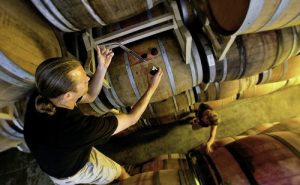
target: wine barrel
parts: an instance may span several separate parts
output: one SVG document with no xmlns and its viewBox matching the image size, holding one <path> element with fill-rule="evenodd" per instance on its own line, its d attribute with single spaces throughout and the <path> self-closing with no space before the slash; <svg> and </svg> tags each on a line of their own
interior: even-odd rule
<svg viewBox="0 0 300 185">
<path fill-rule="evenodd" d="M 194 29 L 194 25 L 198 24 L 197 23 L 196 17 L 192 14 L 194 14 L 194 9 L 190 1 L 191 0 L 176 0 L 177 2 L 177 3 L 181 17 L 184 23 L 188 28 L 189 30 L 193 30 Z"/>
<path fill-rule="evenodd" d="M 240 82 L 239 89 L 239 93 L 241 93 L 247 89 L 252 87 L 258 84 L 259 82 L 259 75 L 254 75 L 252 76 L 240 79 L 239 82 Z"/>
<path fill-rule="evenodd" d="M 241 93 L 240 94 L 239 98 L 246 98 L 258 96 L 265 95 L 276 91 L 281 89 L 296 85 L 300 84 L 300 76 L 298 76 L 285 81 L 282 81 L 270 83 L 258 85 L 252 87 L 248 89 L 247 89 Z"/>
<path fill-rule="evenodd" d="M 30 150 L 25 142 L 23 133 L 24 123 L 24 119 L 26 111 L 28 100 L 29 102 L 29 97 L 27 97 L 23 99 L 14 103 L 14 105 L 9 105 L 14 107 L 13 108 L 13 115 L 11 120 L 1 119 L 0 120 L 0 152 L 7 150 L 11 148 L 16 148 L 20 151 L 28 153 L 30 153 Z"/>
<path fill-rule="evenodd" d="M 187 108 L 195 103 L 195 98 L 194 93 L 192 89 L 191 89 L 172 97 L 164 100 L 160 102 L 156 102 L 149 104 L 148 108 L 145 111 L 142 116 L 143 118 L 160 117 L 176 113 L 182 110 Z"/>
<path fill-rule="evenodd" d="M 296 131 L 294 130 L 299 131 L 300 129 L 300 116 L 293 118 L 284 120 L 279 122 L 275 124 L 270 128 L 262 132 L 263 133 L 270 133 L 280 131 Z"/>
<path fill-rule="evenodd" d="M 239 87 L 240 83 L 239 80 L 235 80 L 231 81 L 226 81 L 218 83 L 218 82 L 213 83 L 209 84 L 207 89 L 203 92 L 201 94 L 200 102 L 207 102 L 212 100 L 216 100 L 223 99 L 229 97 L 231 97 L 239 93 Z"/>
<path fill-rule="evenodd" d="M 223 61 L 216 61 L 213 54 L 211 45 L 208 39 L 204 37 L 204 35 L 199 34 L 193 37 L 198 47 L 200 53 L 204 76 L 203 80 L 205 83 L 212 82 L 217 82 L 227 80 L 233 80 L 258 74 L 274 66 L 281 64 L 289 58 L 296 55 L 300 47 L 300 41 L 295 26 L 290 28 L 286 28 L 279 30 L 270 31 L 245 35 L 237 37 L 235 41 L 232 45 Z"/>
<path fill-rule="evenodd" d="M 110 104 L 105 95 L 105 91 L 107 91 L 106 87 L 103 87 L 102 90 L 99 95 L 95 100 L 94 102 L 86 104 L 79 104 L 77 105 L 79 109 L 83 114 L 88 115 L 101 116 L 105 114 L 113 111 L 113 106 Z"/>
<path fill-rule="evenodd" d="M 52 28 L 44 21 L 43 17 L 38 16 L 38 12 L 30 4 L 25 2 L 21 0 L 16 0 L 11 2 L 5 1 L 1 2 L 0 8 L 1 10 L 1 23 L 0 30 L 1 44 L 0 48 L 4 55 L 12 61 L 22 69 L 34 75 L 34 73 L 38 65 L 43 61 L 48 58 L 61 56 L 61 49 L 59 43 L 55 34 Z"/>
<path fill-rule="evenodd" d="M 163 154 L 155 157 L 154 160 L 161 160 L 176 159 L 186 159 L 186 155 L 182 153 L 170 153 L 168 154 Z"/>
<path fill-rule="evenodd" d="M 123 137 L 134 133 L 143 129 L 151 126 L 151 124 L 147 119 L 141 118 L 138 121 L 138 122 L 124 130 L 116 134 L 115 137 Z"/>
<path fill-rule="evenodd" d="M 25 71 L 18 66 L 12 62 L 1 52 L 0 53 L 0 62 L 1 60 L 0 69 L 0 102 L 0 108 L 17 101 L 21 99 L 30 93 L 34 86 L 34 76 Z"/>
<path fill-rule="evenodd" d="M 196 101 L 199 102 L 203 102 L 210 105 L 213 109 L 216 109 L 221 108 L 233 102 L 238 98 L 240 93 L 249 88 L 255 86 L 258 82 L 258 75 L 256 75 L 249 77 L 240 79 L 240 80 L 229 81 L 219 82 L 221 83 L 216 82 L 211 84 L 209 84 L 208 89 L 204 91 L 197 90 L 198 86 L 194 87 L 194 91 L 197 92 L 196 97 Z M 197 110 L 200 104 L 201 103 L 196 103 L 192 106 L 192 110 Z"/>
<path fill-rule="evenodd" d="M 167 155 L 159 156 L 149 161 L 139 164 L 125 166 L 126 171 L 131 175 L 135 175 L 139 173 L 154 171 L 163 170 L 185 170 L 189 169 L 188 163 L 187 163 L 186 159 L 185 154 L 165 154 Z M 167 156 L 167 158 L 164 157 Z"/>
<path fill-rule="evenodd" d="M 141 173 L 124 180 L 120 182 L 113 183 L 110 185 L 120 185 L 118 184 L 127 185 L 196 185 L 197 180 L 195 178 L 193 174 L 190 170 L 160 170 L 158 171 Z"/>
<path fill-rule="evenodd" d="M 169 14 L 169 10 L 168 9 L 167 4 L 163 3 L 159 3 L 159 4 L 155 6 L 151 9 L 147 11 L 145 11 L 137 15 L 116 23 L 112 24 L 102 27 L 97 27 L 93 28 L 94 34 L 92 35 L 96 37 L 98 36 L 102 36 L 119 30 L 125 28 L 131 27 L 133 26 L 149 20 L 153 18 L 161 16 L 165 14 Z"/>
<path fill-rule="evenodd" d="M 190 117 L 192 112 L 189 108 L 187 108 L 178 112 L 173 113 L 165 116 L 152 118 L 147 119 L 150 124 L 150 126 L 153 126 L 166 124 L 177 123 L 182 123 L 180 122 L 188 123 L 184 121 L 186 120 L 185 119 Z"/>
<path fill-rule="evenodd" d="M 152 38 L 148 38 L 142 41 L 137 42 L 129 48 L 140 55 L 147 54 L 146 62 L 142 62 L 125 53 L 116 54 L 111 63 L 108 69 L 111 83 L 115 92 L 111 95 L 120 106 L 130 106 L 136 103 L 136 102 L 146 90 L 148 87 L 148 76 L 152 66 L 157 66 L 162 69 L 164 74 L 158 87 L 152 98 L 150 103 L 161 101 L 175 95 L 181 93 L 202 82 L 202 70 L 199 55 L 195 46 L 193 44 L 192 53 L 193 59 L 189 65 L 185 64 L 181 55 L 180 48 L 175 39 L 170 34 L 159 35 L 158 39 Z M 156 50 L 153 56 L 151 50 Z"/>
<path fill-rule="evenodd" d="M 238 95 L 232 95 L 234 96 L 227 97 L 222 99 L 209 101 L 203 103 L 207 104 L 214 109 L 219 109 L 224 107 L 229 104 L 234 102 L 235 100 L 236 102 L 237 96 Z M 199 106 L 201 103 L 198 102 L 196 103 L 195 104 L 191 106 L 191 109 L 195 111 L 198 110 Z"/>
<path fill-rule="evenodd" d="M 287 82 L 288 81 L 281 81 L 279 82 L 270 83 L 266 84 L 258 85 L 252 87 L 248 89 L 247 89 L 241 93 L 240 94 L 239 99 L 244 98 L 248 98 L 252 97 L 265 95 L 276 91 L 281 89 L 285 87 Z"/>
<path fill-rule="evenodd" d="M 300 76 L 295 77 L 288 80 L 287 81 L 286 87 L 294 86 L 295 85 L 299 85 L 300 83 Z"/>
<path fill-rule="evenodd" d="M 248 130 L 240 135 L 231 137 L 227 137 L 215 140 L 215 141 L 212 147 L 213 147 L 213 150 L 217 150 L 217 149 L 226 145 L 233 142 L 246 137 L 263 133 L 274 126 L 275 125 L 279 123 L 277 122 L 273 123 L 264 123 L 256 126 Z"/>
<path fill-rule="evenodd" d="M 24 140 L 23 130 L 24 124 L 24 117 L 26 109 L 27 101 L 29 99 L 25 98 L 27 99 L 22 99 L 22 100 L 15 103 L 14 105 L 9 105 L 14 107 L 13 108 L 12 120 L 4 119 L 0 119 L 0 152 L 3 151 L 7 150 L 11 148 L 16 148 L 20 150 L 21 151 L 29 153 L 30 152 Z"/>
<path fill-rule="evenodd" d="M 162 2 L 162 0 L 129 0 L 109 1 L 101 0 L 89 1 L 83 0 L 63 1 L 57 0 L 49 1 L 31 0 L 31 1 L 45 18 L 54 25 L 62 31 L 67 32 L 77 31 L 89 28 L 103 26 L 121 21 L 145 11 Z"/>
<path fill-rule="evenodd" d="M 256 126 L 244 132 L 243 135 L 248 135 L 248 136 L 252 135 L 256 135 L 259 134 L 264 131 L 277 124 L 279 123 L 277 122 L 273 123 L 264 123 Z"/>
<path fill-rule="evenodd" d="M 236 95 L 241 93 L 245 90 L 251 87 L 256 85 L 258 82 L 259 77 L 258 75 L 254 75 L 254 76 L 249 77 L 238 80 L 227 81 L 210 83 L 207 84 L 203 83 L 193 88 L 196 96 L 196 102 L 210 102 L 214 100 L 218 100 L 227 98 L 228 97 L 236 97 Z M 218 102 L 221 103 L 222 101 Z M 205 90 L 200 90 L 203 89 Z"/>
<path fill-rule="evenodd" d="M 236 102 L 237 97 L 237 96 L 235 95 L 225 98 L 217 100 L 205 102 L 203 102 L 209 105 L 214 109 L 219 109 L 229 104 L 234 102 L 235 100 Z M 199 104 L 198 103 L 194 104 L 196 105 L 195 108 L 197 105 L 197 110 L 199 106 Z"/>
<path fill-rule="evenodd" d="M 270 184 L 279 185 L 285 184 L 294 185 L 299 184 L 300 166 L 299 151 L 300 135 L 292 132 L 277 132 L 266 135 L 260 135 L 250 136 L 236 141 L 218 149 L 208 155 L 202 155 L 197 149 L 188 153 L 188 160 L 192 162 L 195 169 L 200 170 L 198 174 L 198 179 L 203 179 L 201 184 L 207 184 L 211 185 L 228 183 L 229 184 L 236 184 L 251 185 L 255 184 L 264 185 Z"/>
<path fill-rule="evenodd" d="M 300 4 L 298 0 L 283 1 L 275 0 L 277 1 L 245 0 L 238 1 L 232 0 L 211 0 L 207 1 L 203 0 L 192 0 L 193 4 L 199 15 L 201 15 L 201 8 L 204 7 L 208 8 L 210 10 L 202 10 L 203 13 L 209 13 L 211 14 L 206 16 L 209 17 L 212 24 L 212 28 L 217 32 L 221 34 L 227 35 L 236 34 L 241 34 L 264 31 L 276 29 L 300 24 L 300 18 L 299 14 Z M 208 4 L 206 6 L 202 5 L 206 3 Z"/>
<path fill-rule="evenodd" d="M 0 152 L 16 147 L 23 142 L 24 142 L 23 133 L 19 130 L 21 129 L 16 128 L 11 120 L 6 120 L 0 119 Z"/>
<path fill-rule="evenodd" d="M 53 30 L 45 21 L 42 17 L 38 16 L 38 12 L 32 5 L 21 0 L 16 0 L 12 1 L 3 1 L 0 5 L 1 18 L 0 27 L 0 33 L 1 43 L 0 48 L 1 52 L 0 61 L 0 94 L 1 98 L 0 102 L 0 106 L 6 105 L 8 103 L 15 102 L 28 93 L 34 84 L 34 79 L 33 75 L 38 65 L 46 59 L 53 57 L 61 56 L 61 49 L 57 38 Z"/>
<path fill-rule="evenodd" d="M 241 135 L 232 137 L 227 137 L 220 139 L 214 141 L 216 142 L 214 142 L 212 147 L 214 151 L 221 147 L 224 147 L 226 145 L 236 141 L 243 138 L 248 137 L 245 135 Z"/>
<path fill-rule="evenodd" d="M 291 78 L 298 76 L 300 76 L 300 56 L 298 55 L 294 57 L 293 57 L 284 63 L 280 65 L 270 69 L 260 74 L 260 78 L 262 79 L 260 83 L 268 83 L 281 81 L 290 79 Z"/>
</svg>

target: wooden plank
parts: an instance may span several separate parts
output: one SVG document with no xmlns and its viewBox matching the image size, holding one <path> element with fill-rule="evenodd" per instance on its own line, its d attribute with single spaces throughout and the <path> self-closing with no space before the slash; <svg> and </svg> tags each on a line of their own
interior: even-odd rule
<svg viewBox="0 0 300 185">
<path fill-rule="evenodd" d="M 98 44 L 104 43 L 111 40 L 127 35 L 132 33 L 146 28 L 152 26 L 165 22 L 169 21 L 173 19 L 173 15 L 169 13 L 162 15 L 145 21 L 134 25 L 132 25 L 123 29 L 107 34 L 101 37 L 95 38 L 94 41 L 95 42 Z"/>
<path fill-rule="evenodd" d="M 158 33 L 160 33 L 169 30 L 173 29 L 174 27 L 173 23 L 170 22 L 159 26 L 157 26 L 151 29 L 137 33 L 134 34 L 124 38 L 119 38 L 121 39 L 117 41 L 124 45 L 141 39 L 154 35 Z M 117 45 L 113 45 L 109 47 L 112 48 L 120 47 Z M 98 44 L 96 40 L 94 43 L 95 45 Z M 102 44 L 105 45 L 105 44 L 106 43 Z"/>
<path fill-rule="evenodd" d="M 183 23 L 182 20 L 177 4 L 175 1 L 171 1 L 173 2 L 170 2 L 171 8 L 173 12 L 175 19 L 174 24 L 177 24 L 178 27 L 179 28 L 174 30 L 178 41 L 180 45 L 184 59 L 186 64 L 190 63 L 191 59 L 191 58 L 192 38 L 190 33 Z"/>
</svg>

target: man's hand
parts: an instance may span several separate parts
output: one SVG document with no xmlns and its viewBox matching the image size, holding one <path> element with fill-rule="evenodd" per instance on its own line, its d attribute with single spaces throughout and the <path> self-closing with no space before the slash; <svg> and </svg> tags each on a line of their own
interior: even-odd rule
<svg viewBox="0 0 300 185">
<path fill-rule="evenodd" d="M 161 69 L 159 69 L 159 70 L 154 76 L 149 74 L 148 88 L 146 91 L 134 106 L 133 106 L 131 111 L 127 114 L 120 114 L 116 115 L 118 122 L 119 123 L 117 128 L 114 133 L 115 134 L 123 130 L 136 123 L 141 116 L 145 110 L 150 101 L 151 98 L 158 86 L 160 82 L 161 78 L 163 74 Z"/>
<path fill-rule="evenodd" d="M 206 152 L 207 154 L 213 152 L 212 145 L 214 143 L 208 142 L 206 145 Z"/>
<path fill-rule="evenodd" d="M 111 60 L 114 55 L 114 54 L 111 49 L 105 48 L 106 47 L 102 48 L 101 48 L 98 46 L 97 45 L 96 49 L 98 57 L 98 67 L 101 69 L 106 70 L 110 64 Z"/>
<path fill-rule="evenodd" d="M 161 78 L 163 74 L 162 70 L 160 69 L 162 68 L 159 68 L 157 73 L 154 75 L 150 75 L 149 73 L 148 84 L 148 88 L 154 92 L 157 88 L 161 80 Z"/>
</svg>

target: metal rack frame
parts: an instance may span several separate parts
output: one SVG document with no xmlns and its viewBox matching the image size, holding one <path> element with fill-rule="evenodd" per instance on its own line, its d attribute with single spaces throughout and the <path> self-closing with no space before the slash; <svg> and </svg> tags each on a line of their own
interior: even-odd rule
<svg viewBox="0 0 300 185">
<path fill-rule="evenodd" d="M 190 63 L 191 58 L 192 38 L 190 33 L 183 23 L 176 1 L 170 1 L 167 5 L 170 11 L 160 16 L 154 17 L 150 19 L 116 31 L 101 36 L 94 39 L 91 30 L 89 30 L 83 34 L 83 38 L 86 49 L 88 53 L 88 58 L 87 65 L 95 61 L 89 61 L 94 58 L 93 49 L 98 45 L 105 45 L 105 43 L 114 42 L 118 42 L 124 45 L 156 34 L 170 30 L 173 30 L 181 48 L 182 53 L 184 60 L 187 64 Z M 111 48 L 118 47 L 116 46 L 112 46 Z"/>
</svg>

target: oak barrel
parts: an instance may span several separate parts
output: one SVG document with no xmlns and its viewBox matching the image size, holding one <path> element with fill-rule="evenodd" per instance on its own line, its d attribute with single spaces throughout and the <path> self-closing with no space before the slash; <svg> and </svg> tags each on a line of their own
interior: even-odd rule
<svg viewBox="0 0 300 185">
<path fill-rule="evenodd" d="M 248 130 L 243 133 L 245 135 L 255 135 L 259 134 L 264 131 L 265 131 L 270 128 L 279 123 L 277 122 L 273 123 L 265 123 L 257 125 L 254 127 Z"/>
<path fill-rule="evenodd" d="M 266 1 L 268 0 L 208 0 L 210 1 L 202 0 L 192 0 L 196 10 L 197 10 L 199 15 L 201 15 L 201 10 L 203 2 L 209 10 L 205 10 L 204 14 L 208 12 L 210 13 L 209 17 L 215 31 L 225 35 L 234 34 L 242 34 L 276 29 L 300 24 L 300 15 L 299 17 L 300 2 L 297 0 L 284 1 L 280 0 Z"/>
<path fill-rule="evenodd" d="M 276 123 L 275 125 L 268 129 L 262 132 L 263 133 L 268 133 L 280 131 L 296 131 L 294 130 L 299 131 L 300 129 L 300 116 L 296 117 L 284 120 L 281 121 Z"/>
<path fill-rule="evenodd" d="M 29 153 L 30 151 L 26 144 L 24 140 L 23 132 L 24 122 L 24 118 L 26 110 L 27 102 L 30 98 L 25 98 L 20 101 L 16 102 L 14 105 L 10 105 L 12 108 L 12 118 L 10 119 L 0 119 L 0 152 L 3 151 L 7 150 L 11 148 L 16 148 L 21 151 Z"/>
<path fill-rule="evenodd" d="M 195 103 L 195 98 L 194 93 L 192 89 L 190 89 L 186 91 L 177 95 L 159 102 L 155 102 L 148 105 L 148 108 L 147 108 L 142 116 L 143 118 L 160 117 L 165 116 L 169 114 L 175 113 L 187 108 Z"/>
<path fill-rule="evenodd" d="M 112 185 L 196 185 L 196 180 L 193 174 L 190 170 L 160 170 L 158 171 L 148 172 L 142 173 L 132 176 L 129 178 L 122 181 L 115 183 L 110 184 Z"/>
<path fill-rule="evenodd" d="M 152 118 L 147 119 L 150 124 L 150 126 L 154 126 L 166 124 L 177 123 L 182 123 L 186 124 L 187 123 L 186 119 L 189 119 L 192 114 L 190 113 L 194 112 L 188 108 L 182 110 L 178 112 L 177 112 L 164 116 Z"/>
<path fill-rule="evenodd" d="M 193 167 L 200 171 L 198 174 L 198 179 L 203 179 L 201 184 L 208 184 L 212 185 L 217 184 L 226 184 L 253 185 L 257 184 L 262 185 L 266 185 L 270 184 L 279 185 L 285 184 L 294 185 L 299 184 L 300 167 L 299 150 L 300 136 L 298 133 L 290 132 L 275 132 L 267 135 L 256 135 L 243 138 L 219 148 L 208 155 L 202 155 L 199 151 L 195 150 L 189 152 L 188 159 L 192 159 Z"/>
<path fill-rule="evenodd" d="M 213 100 L 217 100 L 222 99 L 236 95 L 239 93 L 239 89 L 240 84 L 239 80 L 231 80 L 233 81 L 228 81 L 211 83 L 209 84 L 206 90 L 201 93 L 200 102 L 207 102 Z"/>
<path fill-rule="evenodd" d="M 0 152 L 7 150 L 11 148 L 17 147 L 19 145 L 24 142 L 23 135 L 23 134 L 20 129 L 16 128 L 13 124 L 11 120 L 8 120 L 0 119 Z"/>
<path fill-rule="evenodd" d="M 0 102 L 0 108 L 1 108 L 12 103 L 17 101 L 29 94 L 34 87 L 34 76 L 25 71 L 11 61 L 1 52 L 0 53 L 0 62 L 1 60 L 0 69 Z"/>
<path fill-rule="evenodd" d="M 12 1 L 2 1 L 0 5 L 0 33 L 1 43 L 0 48 L 1 52 L 0 61 L 0 106 L 6 105 L 8 103 L 14 102 L 28 94 L 34 85 L 34 74 L 37 67 L 43 61 L 48 58 L 61 56 L 61 49 L 57 38 L 54 31 L 47 23 L 42 16 L 39 16 L 36 10 L 31 4 L 21 0 L 16 0 Z"/>
<path fill-rule="evenodd" d="M 211 102 L 215 100 L 223 100 L 227 98 L 228 97 L 237 97 L 235 96 L 241 93 L 245 90 L 256 85 L 258 82 L 258 75 L 254 75 L 254 76 L 244 78 L 237 80 L 209 83 L 207 84 L 203 83 L 193 88 L 196 96 L 196 102 Z M 196 90 L 198 89 L 203 89 L 201 90 Z M 218 102 L 221 103 L 222 101 Z"/>
<path fill-rule="evenodd" d="M 115 1 L 97 0 L 92 1 L 84 0 L 77 0 L 67 1 L 55 0 L 49 1 L 31 0 L 31 1 L 45 18 L 54 25 L 62 31 L 67 32 L 77 31 L 89 28 L 103 26 L 121 21 L 145 11 L 162 2 L 162 0 L 113 0 Z"/>
<path fill-rule="evenodd" d="M 254 75 L 252 76 L 240 79 L 239 82 L 240 83 L 239 88 L 239 93 L 242 93 L 243 91 L 256 85 L 259 83 L 259 75 Z"/>
<path fill-rule="evenodd" d="M 145 11 L 139 14 L 124 20 L 118 22 L 113 24 L 108 25 L 103 27 L 99 27 L 93 28 L 95 34 L 93 34 L 95 37 L 104 35 L 109 34 L 113 32 L 117 31 L 121 29 L 127 28 L 131 28 L 135 26 L 135 25 L 139 25 L 144 22 L 148 23 L 151 19 L 159 17 L 165 15 L 170 14 L 168 8 L 165 3 L 159 3 L 159 4 L 155 6 L 151 9 L 147 11 Z"/>
<path fill-rule="evenodd" d="M 125 166 L 126 171 L 131 175 L 134 175 L 140 173 L 153 171 L 164 170 L 172 170 L 170 169 L 177 170 L 184 170 L 189 169 L 188 163 L 187 163 L 186 159 L 185 154 L 177 154 L 173 153 L 175 154 L 167 154 L 156 157 L 152 159 L 141 164 L 138 164 Z"/>
<path fill-rule="evenodd" d="M 300 76 L 299 76 L 283 81 L 276 82 L 263 84 L 259 85 L 256 85 L 252 87 L 247 89 L 241 93 L 240 94 L 239 98 L 246 98 L 258 96 L 265 95 L 276 91 L 285 88 L 296 85 L 300 84 Z"/>
<path fill-rule="evenodd" d="M 202 71 L 199 55 L 196 49 L 192 49 L 192 53 L 196 55 L 197 60 L 192 60 L 190 64 L 185 64 L 182 58 L 179 45 L 169 32 L 169 35 L 165 34 L 158 36 L 155 38 L 148 38 L 133 44 L 129 48 L 140 55 L 147 54 L 148 57 L 144 63 L 131 56 L 126 53 L 119 53 L 115 55 L 108 69 L 111 83 L 115 92 L 112 96 L 115 98 L 117 103 L 121 106 L 130 106 L 136 103 L 136 102 L 146 90 L 148 87 L 148 77 L 152 66 L 157 66 L 162 69 L 164 74 L 158 87 L 152 98 L 150 103 L 161 101 L 175 95 L 181 93 L 202 82 Z M 151 55 L 151 50 L 155 50 L 157 51 Z"/>
<path fill-rule="evenodd" d="M 223 61 L 217 61 L 214 56 L 211 44 L 207 38 L 200 34 L 194 37 L 200 53 L 204 76 L 203 80 L 205 83 L 212 82 L 217 82 L 227 80 L 233 80 L 258 74 L 282 63 L 289 59 L 291 57 L 296 55 L 300 47 L 300 42 L 299 35 L 296 30 L 295 26 L 290 28 L 286 28 L 279 30 L 268 31 L 259 33 L 248 34 L 237 37 L 231 46 Z"/>
<path fill-rule="evenodd" d="M 285 80 L 298 76 L 300 76 L 300 56 L 298 55 L 296 56 L 291 58 L 287 61 L 284 63 L 283 63 L 280 65 L 270 69 L 260 74 L 260 78 L 262 79 L 260 83 L 268 83 L 280 81 Z"/>
<path fill-rule="evenodd" d="M 294 86 L 295 85 L 299 85 L 300 83 L 300 76 L 296 76 L 298 77 L 291 78 L 287 80 L 286 88 L 287 87 Z"/>
<path fill-rule="evenodd" d="M 231 103 L 235 102 L 237 99 L 237 95 L 235 95 L 221 99 L 217 100 L 213 100 L 204 102 L 204 103 L 209 105 L 210 106 L 214 109 L 219 109 L 225 107 L 225 106 L 230 104 Z M 198 110 L 200 104 L 202 104 L 198 102 L 196 103 L 195 104 L 191 106 L 191 109 L 196 111 L 197 110 Z"/>
<path fill-rule="evenodd" d="M 242 98 L 248 98 L 252 97 L 265 95 L 276 91 L 285 87 L 287 82 L 288 81 L 282 81 L 278 82 L 270 83 L 259 85 L 254 86 L 248 89 L 247 89 L 240 94 L 239 99 Z"/>
<path fill-rule="evenodd" d="M 117 137 L 123 137 L 134 133 L 150 126 L 151 126 L 150 122 L 147 119 L 141 118 L 138 121 L 138 122 L 124 130 L 120 132 L 115 135 Z"/>
<path fill-rule="evenodd" d="M 98 96 L 93 102 L 84 104 L 77 104 L 78 107 L 81 112 L 86 115 L 93 115 L 98 117 L 101 116 L 105 115 L 105 114 L 113 111 L 113 107 L 110 103 L 105 94 L 106 90 L 107 91 L 106 87 L 103 87 Z"/>
</svg>

